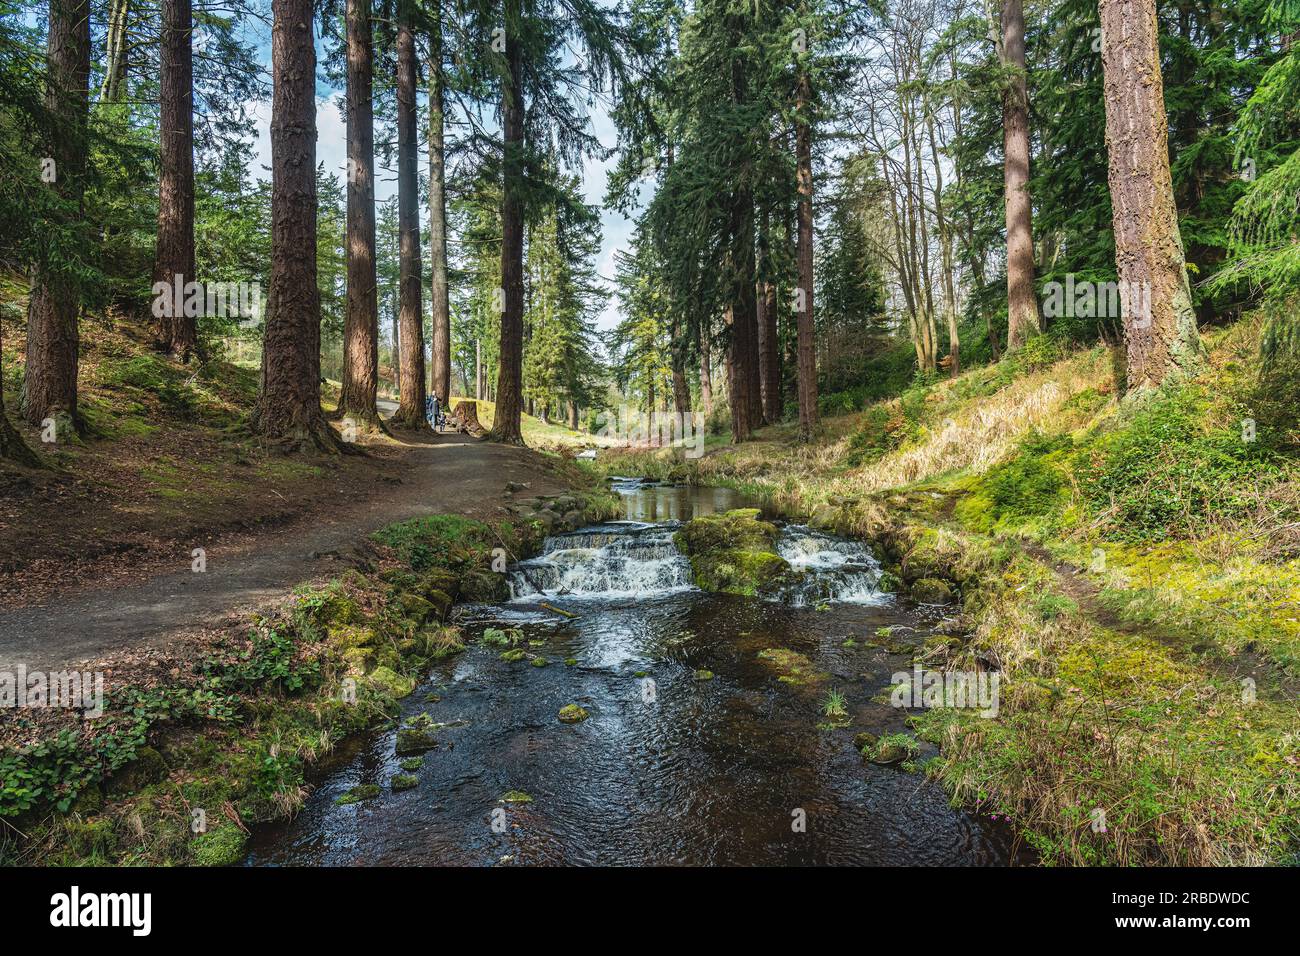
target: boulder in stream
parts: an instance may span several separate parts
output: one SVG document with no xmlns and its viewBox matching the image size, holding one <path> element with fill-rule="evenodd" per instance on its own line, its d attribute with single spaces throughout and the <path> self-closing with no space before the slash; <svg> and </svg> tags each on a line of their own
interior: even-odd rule
<svg viewBox="0 0 1300 956">
<path fill-rule="evenodd" d="M 789 581 L 793 574 L 790 565 L 777 551 L 779 532 L 775 525 L 761 520 L 759 509 L 738 509 L 723 513 L 698 517 L 687 523 L 674 537 L 675 544 L 690 560 L 694 583 L 705 591 L 751 596 L 774 592 Z"/>
</svg>

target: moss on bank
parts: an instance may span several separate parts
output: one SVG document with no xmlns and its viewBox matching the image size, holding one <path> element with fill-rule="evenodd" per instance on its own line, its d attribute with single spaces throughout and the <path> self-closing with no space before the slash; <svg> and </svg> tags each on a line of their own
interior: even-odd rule
<svg viewBox="0 0 1300 956">
<path fill-rule="evenodd" d="M 1267 366 L 1258 362 L 1257 326 L 1247 321 L 1210 334 L 1211 362 L 1204 376 L 1135 401 L 1117 399 L 1103 348 L 1021 367 L 982 368 L 823 424 L 816 444 L 802 445 L 787 426 L 761 431 L 758 440 L 691 460 L 665 452 L 605 456 L 598 469 L 735 488 L 774 514 L 872 542 L 893 580 L 914 593 L 940 594 L 939 581 L 963 601 L 962 634 L 926 648 L 927 667 L 996 672 L 1001 680 L 1000 710 L 994 719 L 958 708 L 923 710 L 910 719 L 920 734 L 941 745 L 941 756 L 925 765 L 958 802 L 1007 816 L 1047 862 L 1124 865 L 1293 863 L 1300 858 L 1300 727 L 1295 703 L 1300 682 L 1300 559 L 1300 374 L 1293 365 Z"/>
<path fill-rule="evenodd" d="M 111 687 L 103 718 L 87 722 L 70 715 L 67 723 L 24 745 L 0 748 L 0 814 L 11 824 L 0 838 L 0 864 L 224 865 L 240 861 L 250 826 L 294 814 L 306 799 L 310 769 L 346 737 L 394 719 L 397 699 L 410 693 L 434 661 L 465 649 L 458 629 L 444 621 L 454 601 L 483 593 L 488 577 L 500 578 L 502 552 L 511 560 L 534 553 L 545 533 L 543 522 L 523 519 L 489 524 L 453 516 L 433 516 L 383 528 L 356 567 L 327 584 L 302 588 L 280 609 L 221 635 L 187 674 L 177 670 L 156 685 Z M 616 503 L 608 494 L 579 492 L 569 517 L 581 523 L 608 518 Z"/>
</svg>

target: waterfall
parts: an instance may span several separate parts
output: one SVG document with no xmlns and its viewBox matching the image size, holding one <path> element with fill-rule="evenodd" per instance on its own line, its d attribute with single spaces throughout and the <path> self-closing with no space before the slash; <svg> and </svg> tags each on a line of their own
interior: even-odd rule
<svg viewBox="0 0 1300 956">
<path fill-rule="evenodd" d="M 793 606 L 800 607 L 829 602 L 868 604 L 883 603 L 889 597 L 877 589 L 880 573 L 879 563 L 866 545 L 819 532 L 805 526 L 794 525 L 783 528 L 777 550 L 790 564 L 793 570 L 803 573 L 799 581 L 781 596 Z"/>
<path fill-rule="evenodd" d="M 678 525 L 653 525 L 634 522 L 620 522 L 548 538 L 540 556 L 514 564 L 509 573 L 512 599 L 519 600 L 553 597 L 583 598 L 627 596 L 642 597 L 686 590 L 692 587 L 689 562 L 677 549 L 671 538 Z"/>
</svg>

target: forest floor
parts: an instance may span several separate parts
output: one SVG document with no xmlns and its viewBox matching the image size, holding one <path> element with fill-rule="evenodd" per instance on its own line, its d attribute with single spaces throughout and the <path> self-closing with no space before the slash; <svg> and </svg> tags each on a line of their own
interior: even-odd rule
<svg viewBox="0 0 1300 956">
<path fill-rule="evenodd" d="M 255 383 L 246 369 L 218 362 L 183 371 L 151 354 L 137 329 L 92 332 L 83 355 L 84 410 L 92 430 L 85 440 L 62 447 L 42 445 L 32 429 L 25 435 L 52 467 L 46 472 L 0 472 L 0 669 L 20 660 L 30 667 L 54 667 L 128 650 L 145 652 L 184 634 L 266 605 L 304 581 L 337 572 L 339 557 L 382 526 L 438 511 L 482 518 L 498 516 L 511 498 L 506 486 L 526 486 L 533 495 L 567 489 L 558 458 L 449 433 L 362 436 L 362 455 L 291 457 L 265 452 L 238 429 L 238 414 L 248 406 Z M 195 549 L 202 549 L 204 571 L 195 572 Z M 6 373 L 13 378 L 13 359 L 6 355 Z"/>
</svg>

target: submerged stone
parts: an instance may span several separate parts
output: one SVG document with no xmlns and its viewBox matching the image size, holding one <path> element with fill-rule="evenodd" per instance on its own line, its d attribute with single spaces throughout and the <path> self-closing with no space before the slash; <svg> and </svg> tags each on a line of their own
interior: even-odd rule
<svg viewBox="0 0 1300 956">
<path fill-rule="evenodd" d="M 335 804 L 340 806 L 353 804 L 362 801 L 377 798 L 381 793 L 381 788 L 374 784 L 361 784 L 351 789 L 336 799 Z"/>
<path fill-rule="evenodd" d="M 418 785 L 418 777 L 411 774 L 397 774 L 392 777 L 390 781 L 390 786 L 393 791 L 398 792 L 414 788 Z"/>
<path fill-rule="evenodd" d="M 576 704 L 569 704 L 562 707 L 558 714 L 558 718 L 561 722 L 568 723 L 577 723 L 586 720 L 589 715 L 585 709 Z"/>
</svg>

